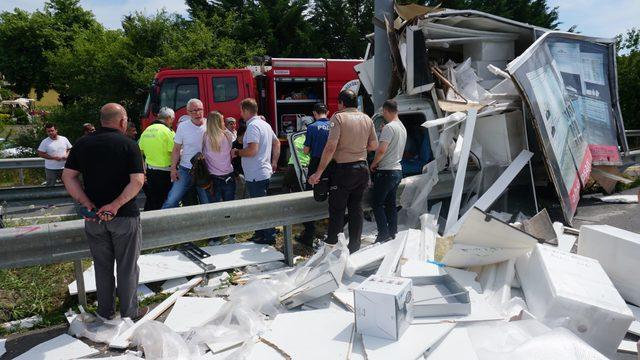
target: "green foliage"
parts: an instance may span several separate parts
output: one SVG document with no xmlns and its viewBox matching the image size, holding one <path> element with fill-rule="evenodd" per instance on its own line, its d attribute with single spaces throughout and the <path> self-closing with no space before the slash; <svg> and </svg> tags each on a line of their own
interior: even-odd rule
<svg viewBox="0 0 640 360">
<path fill-rule="evenodd" d="M 0 99 L 5 100 L 10 100 L 16 97 L 16 95 L 14 92 L 7 88 L 0 88 Z"/>
<path fill-rule="evenodd" d="M 626 34 L 617 36 L 617 41 L 619 53 L 617 62 L 619 93 L 622 115 L 626 129 L 640 129 L 640 99 L 637 94 L 640 94 L 640 29 L 635 28 L 628 30 Z"/>
<path fill-rule="evenodd" d="M 87 29 L 98 25 L 91 13 L 82 9 L 79 4 L 79 0 L 51 0 L 45 3 L 45 10 L 29 13 L 16 8 L 13 12 L 1 12 L 0 17 L 0 47 L 3 51 L 3 56 L 0 56 L 0 70 L 5 76 L 7 81 L 13 84 L 14 91 L 23 96 L 28 94 L 31 88 L 35 88 L 38 98 L 47 90 L 51 88 L 50 83 L 50 73 L 46 53 L 65 46 L 70 43 L 79 29 Z"/>
<path fill-rule="evenodd" d="M 52 123 L 56 125 L 59 134 L 68 138 L 71 143 L 74 143 L 77 139 L 83 135 L 83 123 L 89 123 L 98 124 L 99 120 L 99 110 L 102 105 L 91 100 L 86 100 L 73 103 L 63 107 L 56 108 L 43 118 L 38 124 L 38 129 L 43 129 L 32 133 L 37 143 L 45 138 L 46 134 L 43 127 L 45 123 Z"/>
<path fill-rule="evenodd" d="M 21 108 L 17 108 L 14 113 L 14 115 L 16 119 L 16 124 L 23 125 L 28 124 L 29 122 L 29 117 L 27 113 Z"/>
</svg>

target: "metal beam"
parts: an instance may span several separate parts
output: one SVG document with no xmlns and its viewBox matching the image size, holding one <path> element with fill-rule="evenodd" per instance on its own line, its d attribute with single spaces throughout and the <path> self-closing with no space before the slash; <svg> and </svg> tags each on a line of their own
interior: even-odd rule
<svg viewBox="0 0 640 360">
<path fill-rule="evenodd" d="M 35 158 L 16 158 L 0 159 L 0 170 L 12 169 L 35 168 L 44 168 L 44 159 L 37 157 Z"/>
</svg>

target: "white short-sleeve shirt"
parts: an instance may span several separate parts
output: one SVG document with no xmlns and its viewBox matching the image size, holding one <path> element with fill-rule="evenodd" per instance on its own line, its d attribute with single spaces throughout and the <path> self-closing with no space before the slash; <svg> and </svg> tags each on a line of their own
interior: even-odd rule
<svg viewBox="0 0 640 360">
<path fill-rule="evenodd" d="M 65 136 L 58 135 L 56 139 L 54 140 L 49 137 L 45 138 L 40 144 L 37 151 L 45 152 L 50 156 L 54 156 L 61 157 L 66 155 L 67 150 L 72 148 L 71 144 Z M 45 159 L 45 169 L 56 170 L 64 169 L 65 164 L 65 160 L 58 161 L 56 160 Z"/>
<path fill-rule="evenodd" d="M 206 121 L 203 121 L 203 125 L 197 126 L 191 121 L 185 121 L 179 124 L 174 139 L 174 143 L 182 146 L 182 152 L 180 158 L 180 165 L 188 169 L 192 168 L 191 160 L 194 155 L 202 151 L 203 142 L 203 138 L 206 128 Z"/>
</svg>

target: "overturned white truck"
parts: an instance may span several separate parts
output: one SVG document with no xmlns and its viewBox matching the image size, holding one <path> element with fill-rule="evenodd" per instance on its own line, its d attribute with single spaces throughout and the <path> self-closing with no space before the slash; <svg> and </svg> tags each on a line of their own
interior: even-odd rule
<svg viewBox="0 0 640 360">
<path fill-rule="evenodd" d="M 369 95 L 384 93 L 377 99 L 396 98 L 400 108 L 400 118 L 408 129 L 409 136 L 403 168 L 406 175 L 425 173 L 428 164 L 435 160 L 439 174 L 455 178 L 446 226 L 449 230 L 458 219 L 459 207 L 469 209 L 481 198 L 519 154 L 530 150 L 536 156 L 530 157 L 529 165 L 514 169 L 531 173 L 524 177 L 531 185 L 532 203 L 538 211 L 535 186 L 552 183 L 559 198 L 564 219 L 571 224 L 580 196 L 580 191 L 588 182 L 593 167 L 622 165 L 622 157 L 628 150 L 618 99 L 615 54 L 615 39 L 603 39 L 550 30 L 472 10 L 450 10 L 413 5 L 403 6 L 395 4 L 395 14 L 373 22 L 385 29 L 388 48 L 371 43 L 364 62 L 356 67 L 363 87 Z M 378 77 L 375 62 L 382 57 L 391 59 L 390 78 L 379 81 L 388 85 L 380 89 Z M 373 96 L 376 109 L 381 105 Z M 381 117 L 376 117 L 378 125 L 382 125 Z"/>
</svg>

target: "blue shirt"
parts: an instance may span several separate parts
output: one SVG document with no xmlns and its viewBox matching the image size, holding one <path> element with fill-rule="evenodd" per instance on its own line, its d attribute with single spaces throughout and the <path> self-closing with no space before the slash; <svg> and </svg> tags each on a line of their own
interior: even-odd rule
<svg viewBox="0 0 640 360">
<path fill-rule="evenodd" d="M 258 153 L 252 157 L 242 157 L 241 160 L 246 181 L 262 181 L 270 178 L 272 174 L 271 157 L 271 151 L 273 142 L 277 137 L 268 123 L 256 115 L 247 122 L 247 128 L 243 138 L 243 147 L 247 148 L 250 143 L 258 143 Z"/>
<path fill-rule="evenodd" d="M 306 138 L 304 146 L 311 148 L 311 156 L 317 158 L 321 158 L 322 154 L 328 138 L 330 129 L 330 123 L 328 118 L 322 118 L 317 120 L 313 123 L 307 127 L 306 134 Z"/>
</svg>

